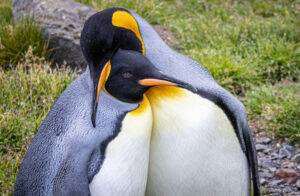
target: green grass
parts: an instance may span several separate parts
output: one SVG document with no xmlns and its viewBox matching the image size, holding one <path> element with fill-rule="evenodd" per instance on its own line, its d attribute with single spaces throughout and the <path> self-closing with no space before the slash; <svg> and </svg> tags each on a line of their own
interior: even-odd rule
<svg viewBox="0 0 300 196">
<path fill-rule="evenodd" d="M 255 120 L 261 127 L 276 137 L 286 137 L 292 142 L 299 142 L 299 118 L 299 82 L 284 84 L 278 81 L 287 80 L 296 81 L 299 77 L 300 46 L 299 42 L 300 36 L 300 4 L 295 1 L 256 0 L 250 1 L 224 1 L 218 0 L 202 1 L 190 0 L 186 1 L 174 0 L 163 1 L 159 0 L 138 1 L 130 0 L 117 1 L 79 0 L 82 2 L 93 6 L 99 10 L 113 6 L 128 7 L 144 17 L 152 24 L 158 24 L 164 26 L 173 33 L 180 44 L 180 51 L 205 65 L 220 84 L 232 92 L 242 97 L 249 113 L 250 119 Z M 28 19 L 16 24 L 12 23 L 11 0 L 0 0 L 0 124 L 0 192 L 4 194 L 10 194 L 20 162 L 36 130 L 58 96 L 75 77 L 75 72 L 65 68 L 57 70 L 51 70 L 48 62 L 40 58 L 48 56 L 47 40 L 43 40 L 40 28 L 32 21 Z"/>
<path fill-rule="evenodd" d="M 11 10 L 10 2 L 6 1 L 0 3 L 0 24 L 1 26 L 9 24 L 11 22 L 12 14 L 12 8 Z"/>
<path fill-rule="evenodd" d="M 73 79 L 75 75 L 74 71 L 64 68 L 55 71 L 50 69 L 50 63 L 44 60 L 49 55 L 48 41 L 43 39 L 40 27 L 31 20 L 27 19 L 17 23 L 13 23 L 12 19 L 11 0 L 1 0 L 0 5 L 0 100 L 0 194 L 5 195 L 10 194 L 14 183 L 19 165 L 31 139 L 36 132 L 42 120 L 48 112 L 54 101 Z"/>
<path fill-rule="evenodd" d="M 258 85 L 272 83 L 285 79 L 296 80 L 300 68 L 299 61 L 299 45 L 300 31 L 299 4 L 294 1 L 275 1 L 271 0 L 263 1 L 258 0 L 250 1 L 224 1 L 220 0 L 202 1 L 191 0 L 185 1 L 163 1 L 157 0 L 143 1 L 123 0 L 125 1 L 112 0 L 108 1 L 96 0 L 78 0 L 81 2 L 92 5 L 99 10 L 113 6 L 117 6 L 126 7 L 135 11 L 147 19 L 150 23 L 163 25 L 172 31 L 180 41 L 181 45 L 181 52 L 203 63 L 209 70 L 220 84 L 232 92 L 238 94 L 244 94 L 246 90 Z"/>
<path fill-rule="evenodd" d="M 22 155 L 23 156 L 28 144 L 35 133 L 41 122 L 50 109 L 55 100 L 74 78 L 75 73 L 69 69 L 51 70 L 50 68 L 50 64 L 42 59 L 33 56 L 31 50 L 29 49 L 24 61 L 16 65 L 14 69 L 8 70 L 0 69 L 0 139 L 0 154 L 1 158 L 0 163 L 0 192 L 5 191 L 10 191 L 15 180 L 17 168 L 18 168 Z"/>
<path fill-rule="evenodd" d="M 255 88 L 252 90 L 247 92 L 245 98 L 245 103 L 249 111 L 249 115 L 251 119 L 256 121 L 260 128 L 267 130 L 269 134 L 273 135 L 278 138 L 287 138 L 291 142 L 300 144 L 300 83 L 290 83 L 286 84 L 278 84 L 274 86 L 263 86 Z"/>
<path fill-rule="evenodd" d="M 8 67 L 14 65 L 22 59 L 30 46 L 34 55 L 40 57 L 47 57 L 50 51 L 48 47 L 48 41 L 43 39 L 42 33 L 40 27 L 36 24 L 30 19 L 26 18 L 22 21 L 17 23 L 16 24 L 12 22 L 12 11 L 10 5 L 10 1 L 1 1 L 0 6 L 0 66 L 4 67 Z"/>
</svg>

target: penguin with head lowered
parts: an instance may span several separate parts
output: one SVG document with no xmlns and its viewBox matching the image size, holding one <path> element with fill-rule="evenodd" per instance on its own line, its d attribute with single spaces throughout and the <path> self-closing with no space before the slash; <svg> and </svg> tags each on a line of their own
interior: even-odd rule
<svg viewBox="0 0 300 196">
<path fill-rule="evenodd" d="M 153 114 L 153 126 L 151 138 L 150 157 L 146 195 L 193 195 L 199 193 L 217 195 L 249 195 L 252 183 L 254 195 L 260 195 L 257 167 L 257 159 L 252 137 L 247 121 L 246 113 L 243 105 L 234 96 L 217 84 L 212 77 L 203 66 L 189 58 L 176 52 L 168 47 L 149 24 L 138 15 L 130 11 L 124 11 L 126 16 L 122 17 L 122 28 L 129 30 L 136 35 L 141 50 L 135 50 L 149 59 L 151 63 L 163 73 L 165 77 L 173 78 L 180 82 L 184 88 L 173 86 L 158 86 L 150 89 L 145 93 L 150 103 Z M 95 30 L 86 35 L 87 40 L 94 40 L 90 43 L 83 40 L 82 44 L 87 48 L 100 47 L 103 45 L 98 40 L 100 30 Z M 94 20 L 88 20 L 85 26 L 91 29 L 98 29 L 97 21 L 105 20 L 104 15 L 94 15 Z M 141 84 L 150 85 L 153 83 L 145 79 Z M 120 13 L 117 7 L 111 9 L 117 9 L 114 13 Z M 96 58 L 91 55 L 91 59 Z"/>
<path fill-rule="evenodd" d="M 57 101 L 40 128 L 31 145 L 23 161 L 15 187 L 15 195 L 125 195 L 144 195 L 146 190 L 152 122 L 152 112 L 148 99 L 143 95 L 152 86 L 176 85 L 175 80 L 166 77 L 155 68 L 148 59 L 138 52 L 119 49 L 110 62 L 112 66 L 109 76 L 104 82 L 105 91 L 101 97 L 99 111 L 95 130 L 91 123 L 89 114 L 91 111 L 85 99 L 89 100 L 88 95 L 89 85 L 85 73 L 66 90 Z M 66 122 L 60 124 L 59 119 Z M 73 100 L 67 103 L 67 99 Z M 66 112 L 66 116 L 62 115 Z"/>
<path fill-rule="evenodd" d="M 113 99 L 117 99 L 124 103 L 138 104 L 137 108 L 127 112 L 124 118 L 120 118 L 121 129 L 114 139 L 108 143 L 105 153 L 105 158 L 98 173 L 96 173 L 89 187 L 92 195 L 145 195 L 148 176 L 148 171 L 149 155 L 152 125 L 153 124 L 151 107 L 145 93 L 150 87 L 157 86 L 176 85 L 173 79 L 166 77 L 155 68 L 149 60 L 140 53 L 135 51 L 119 49 L 110 61 L 111 67 L 109 75 L 105 81 L 103 87 L 106 93 Z M 103 102 L 100 100 L 100 108 Z"/>
<path fill-rule="evenodd" d="M 140 54 L 144 53 L 144 48 L 135 19 L 127 10 L 120 8 L 112 8 L 96 14 L 88 19 L 84 27 L 81 38 L 82 51 L 88 63 L 88 69 L 66 89 L 56 101 L 40 127 L 29 148 L 22 162 L 14 188 L 14 195 L 127 195 L 141 195 L 145 193 L 148 168 L 150 133 L 152 126 L 152 112 L 146 97 L 139 103 L 134 100 L 125 102 L 103 93 L 99 102 L 100 93 L 110 73 L 111 63 L 109 62 L 119 48 L 130 49 Z M 114 95 L 113 87 L 109 87 Z"/>
</svg>

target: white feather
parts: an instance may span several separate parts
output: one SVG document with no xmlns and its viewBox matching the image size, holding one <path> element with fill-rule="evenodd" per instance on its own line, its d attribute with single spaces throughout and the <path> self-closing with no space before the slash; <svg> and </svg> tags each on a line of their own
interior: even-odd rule
<svg viewBox="0 0 300 196">
<path fill-rule="evenodd" d="M 121 130 L 117 137 L 108 144 L 106 151 L 106 157 L 100 170 L 94 177 L 90 185 L 91 195 L 102 196 L 140 196 L 145 194 L 148 170 L 149 155 L 150 141 L 152 125 L 152 112 L 148 100 L 144 99 L 144 108 L 137 108 L 143 110 L 136 114 L 133 112 L 128 113 L 123 120 Z"/>
<path fill-rule="evenodd" d="M 216 105 L 212 102 L 198 95 L 186 90 L 173 87 L 156 87 L 149 90 L 147 96 L 150 102 L 153 114 L 153 127 L 151 139 L 150 160 L 146 195 L 151 196 L 192 196 L 194 195 L 215 196 L 219 195 L 238 196 L 248 195 L 248 167 L 246 157 L 242 151 L 236 135 L 230 122 L 224 112 Z"/>
</svg>

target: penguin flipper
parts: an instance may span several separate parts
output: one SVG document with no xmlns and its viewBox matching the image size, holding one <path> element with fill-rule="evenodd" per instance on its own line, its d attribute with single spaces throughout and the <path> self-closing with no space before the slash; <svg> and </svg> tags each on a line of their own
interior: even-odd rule
<svg viewBox="0 0 300 196">
<path fill-rule="evenodd" d="M 216 84 L 211 86 L 209 90 L 205 89 L 206 90 L 197 89 L 197 93 L 204 97 L 205 97 L 211 100 L 221 108 L 222 108 L 231 122 L 234 128 L 242 149 L 245 154 L 246 155 L 249 167 L 249 173 L 251 177 L 252 181 L 253 195 L 256 196 L 260 196 L 260 188 L 258 172 L 257 155 L 253 138 L 252 132 L 249 127 L 246 113 L 245 109 L 243 105 L 240 101 L 227 91 L 218 85 Z M 251 182 L 249 186 L 251 188 Z"/>
<path fill-rule="evenodd" d="M 240 101 L 238 101 L 235 97 L 236 101 L 235 103 L 236 107 L 229 106 L 230 111 L 232 112 L 233 116 L 236 120 L 235 124 L 236 124 L 235 128 L 237 136 L 239 137 L 241 146 L 242 145 L 244 145 L 244 151 L 246 155 L 248 162 L 250 170 L 250 174 L 252 181 L 252 186 L 250 185 L 250 191 L 252 187 L 252 191 L 254 196 L 259 196 L 261 195 L 260 190 L 260 185 L 258 172 L 257 155 L 255 145 L 253 139 L 253 134 L 248 124 L 246 112 L 244 107 Z"/>
<path fill-rule="evenodd" d="M 249 127 L 247 121 L 243 121 L 241 123 L 241 128 L 246 149 L 246 153 L 245 151 L 249 164 L 251 173 L 252 181 L 253 196 L 259 196 L 261 195 L 260 190 L 260 185 L 258 171 L 257 155 L 255 145 L 253 139 L 252 132 Z"/>
</svg>

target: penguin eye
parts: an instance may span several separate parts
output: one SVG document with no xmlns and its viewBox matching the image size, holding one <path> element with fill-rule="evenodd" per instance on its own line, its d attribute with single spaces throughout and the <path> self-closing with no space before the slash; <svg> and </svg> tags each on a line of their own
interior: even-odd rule
<svg viewBox="0 0 300 196">
<path fill-rule="evenodd" d="M 132 73 L 128 72 L 123 72 L 122 75 L 122 77 L 127 79 L 132 77 L 133 76 Z"/>
</svg>

